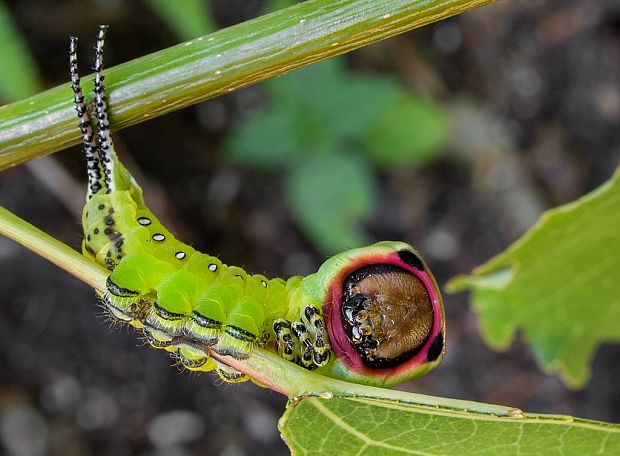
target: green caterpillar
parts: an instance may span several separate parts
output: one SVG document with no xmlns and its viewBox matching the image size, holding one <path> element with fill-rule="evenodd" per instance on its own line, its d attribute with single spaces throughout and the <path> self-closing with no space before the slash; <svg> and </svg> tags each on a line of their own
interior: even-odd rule
<svg viewBox="0 0 620 456">
<path fill-rule="evenodd" d="M 187 370 L 216 371 L 223 380 L 232 382 L 248 380 L 244 374 L 211 357 L 210 353 L 242 359 L 250 357 L 255 346 L 274 351 L 283 358 L 331 377 L 367 384 L 389 386 L 425 373 L 437 365 L 443 356 L 445 336 L 444 310 L 437 284 L 424 261 L 412 247 L 402 242 L 382 242 L 338 254 L 327 260 L 315 274 L 284 280 L 249 274 L 239 267 L 230 266 L 175 239 L 145 205 L 140 187 L 118 159 L 112 141 L 107 117 L 103 70 L 103 49 L 107 26 L 100 26 L 97 38 L 95 65 L 95 98 L 96 136 L 93 131 L 80 86 L 77 62 L 77 37 L 70 38 L 70 73 L 87 166 L 88 190 L 82 220 L 84 232 L 83 254 L 111 270 L 102 300 L 110 315 L 139 329 L 153 347 L 168 350 Z"/>
</svg>

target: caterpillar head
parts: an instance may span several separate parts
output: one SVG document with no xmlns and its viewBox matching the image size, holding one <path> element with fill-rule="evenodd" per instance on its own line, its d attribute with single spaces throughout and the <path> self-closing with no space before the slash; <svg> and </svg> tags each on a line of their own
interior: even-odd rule
<svg viewBox="0 0 620 456">
<path fill-rule="evenodd" d="M 316 289 L 321 296 L 328 333 L 336 359 L 331 365 L 331 376 L 345 380 L 380 386 L 390 386 L 428 372 L 440 362 L 444 352 L 445 328 L 445 317 L 440 292 L 432 274 L 418 253 L 410 246 L 401 242 L 381 242 L 365 248 L 347 251 L 332 257 L 323 264 L 316 275 Z"/>
</svg>

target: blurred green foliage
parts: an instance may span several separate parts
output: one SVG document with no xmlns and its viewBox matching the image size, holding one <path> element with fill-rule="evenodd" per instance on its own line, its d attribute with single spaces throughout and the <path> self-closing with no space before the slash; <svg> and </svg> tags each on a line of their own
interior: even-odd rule
<svg viewBox="0 0 620 456">
<path fill-rule="evenodd" d="M 343 58 L 333 58 L 281 77 L 268 80 L 263 85 L 268 97 L 268 104 L 257 109 L 234 127 L 225 145 L 226 152 L 238 163 L 261 169 L 284 170 L 286 194 L 290 209 L 303 231 L 316 246 L 328 254 L 369 243 L 370 239 L 360 224 L 374 213 L 376 200 L 376 185 L 373 167 L 388 170 L 420 165 L 440 156 L 448 140 L 448 120 L 441 106 L 435 102 L 412 94 L 392 76 L 368 74 L 348 71 Z M 267 9 L 271 11 L 290 6 L 296 2 L 289 0 L 272 0 L 267 2 Z"/>
<path fill-rule="evenodd" d="M 0 0 L 0 61 L 2 65 L 0 72 L 0 103 L 7 103 L 17 101 L 28 97 L 38 92 L 41 88 L 36 62 L 29 49 L 25 38 L 15 25 L 6 3 Z"/>
<path fill-rule="evenodd" d="M 207 0 L 182 0 L 178 1 L 162 0 L 144 0 L 145 4 L 183 41 L 186 41 L 215 31 L 217 28 Z"/>
<path fill-rule="evenodd" d="M 360 229 L 357 222 L 371 212 L 375 205 L 375 182 L 367 162 L 358 156 L 345 153 L 325 153 L 312 155 L 305 159 L 293 164 L 286 175 L 286 193 L 291 210 L 296 219 L 309 235 L 320 247 L 329 252 L 338 250 L 344 245 L 362 245 L 366 242 L 364 233 Z"/>
<path fill-rule="evenodd" d="M 375 207 L 375 178 L 371 168 L 394 169 L 422 164 L 441 155 L 448 138 L 447 118 L 439 104 L 412 95 L 392 77 L 351 72 L 345 68 L 344 59 L 331 59 L 263 83 L 270 103 L 256 110 L 234 128 L 224 148 L 237 163 L 264 169 L 284 169 L 287 195 L 291 210 L 303 231 L 320 248 L 327 253 L 366 244 L 369 240 L 359 224 L 371 216 Z"/>
<path fill-rule="evenodd" d="M 376 120 L 362 137 L 362 142 L 368 154 L 377 165 L 388 169 L 403 166 L 418 165 L 436 158 L 438 154 L 445 146 L 448 136 L 448 123 L 441 107 L 435 102 L 409 94 L 399 87 L 391 104 L 378 115 Z"/>
</svg>

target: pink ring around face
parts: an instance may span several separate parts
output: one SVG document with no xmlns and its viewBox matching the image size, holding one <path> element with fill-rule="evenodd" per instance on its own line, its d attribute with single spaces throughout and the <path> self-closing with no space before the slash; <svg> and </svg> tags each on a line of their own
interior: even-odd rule
<svg viewBox="0 0 620 456">
<path fill-rule="evenodd" d="M 396 251 L 382 254 L 376 252 L 358 257 L 339 272 L 328 285 L 324 303 L 325 315 L 327 328 L 332 347 L 338 360 L 349 370 L 358 375 L 377 378 L 410 377 L 416 374 L 407 375 L 408 372 L 415 372 L 424 368 L 424 366 L 438 359 L 443 351 L 444 315 L 438 288 L 433 277 L 425 270 L 421 271 L 404 262 Z M 416 353 L 411 357 L 397 366 L 385 368 L 371 368 L 364 364 L 362 358 L 348 338 L 345 331 L 340 309 L 342 305 L 343 289 L 343 283 L 350 274 L 364 266 L 381 264 L 397 266 L 409 272 L 422 281 L 430 297 L 433 310 L 433 324 L 429 335 Z M 432 353 L 431 360 L 428 355 L 431 350 L 440 352 Z M 440 346 L 436 347 L 438 337 Z"/>
</svg>

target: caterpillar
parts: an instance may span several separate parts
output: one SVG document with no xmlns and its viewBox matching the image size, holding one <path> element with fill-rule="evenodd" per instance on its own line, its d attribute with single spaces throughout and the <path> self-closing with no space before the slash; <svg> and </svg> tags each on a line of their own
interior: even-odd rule
<svg viewBox="0 0 620 456">
<path fill-rule="evenodd" d="M 141 188 L 119 160 L 110 134 L 103 69 L 104 44 L 107 26 L 99 26 L 95 51 L 94 118 L 92 122 L 81 89 L 77 55 L 77 37 L 70 37 L 70 76 L 86 163 L 88 183 L 82 222 L 84 235 L 82 253 L 111 271 L 100 299 L 112 318 L 131 325 L 141 331 L 151 346 L 170 352 L 183 367 L 195 371 L 214 371 L 226 382 L 245 381 L 247 376 L 213 357 L 212 353 L 242 359 L 250 358 L 255 347 L 273 351 L 286 360 L 329 377 L 365 384 L 389 386 L 426 373 L 439 363 L 445 350 L 445 318 L 441 296 L 434 277 L 418 252 L 406 243 L 386 241 L 340 253 L 326 260 L 315 273 L 305 277 L 295 276 L 286 280 L 248 273 L 239 267 L 226 265 L 217 258 L 200 252 L 176 239 L 145 205 Z"/>
</svg>

